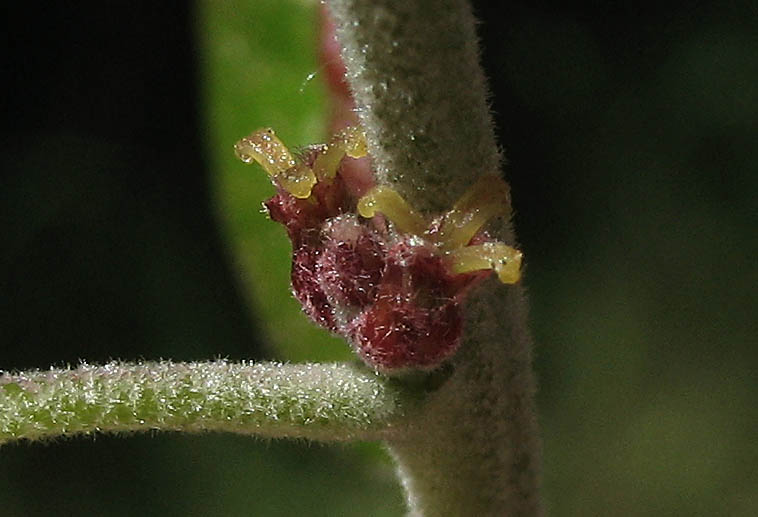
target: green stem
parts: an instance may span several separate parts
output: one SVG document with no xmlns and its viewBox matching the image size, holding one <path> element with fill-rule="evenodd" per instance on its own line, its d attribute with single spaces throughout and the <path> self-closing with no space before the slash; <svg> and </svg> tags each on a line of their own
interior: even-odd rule
<svg viewBox="0 0 758 517">
<path fill-rule="evenodd" d="M 337 33 L 358 111 L 367 133 L 370 154 L 380 182 L 392 182 L 414 206 L 436 212 L 445 210 L 481 175 L 499 172 L 501 160 L 487 103 L 486 83 L 478 61 L 474 19 L 466 0 L 329 0 L 329 6 L 337 24 Z M 540 515 L 538 492 L 540 445 L 534 405 L 535 382 L 531 367 L 531 339 L 526 325 L 527 311 L 521 286 L 498 286 L 493 282 L 471 296 L 467 309 L 466 335 L 459 354 L 453 360 L 451 377 L 423 403 L 407 432 L 387 439 L 406 489 L 411 514 L 420 516 L 473 515 Z M 509 221 L 502 221 L 489 232 L 502 241 L 512 244 L 514 237 Z"/>
<path fill-rule="evenodd" d="M 374 440 L 391 435 L 396 425 L 402 422 L 405 409 L 412 401 L 389 380 L 361 367 L 344 364 L 309 364 L 249 363 L 235 364 L 224 361 L 189 363 L 166 362 L 134 364 L 110 363 L 104 366 L 82 365 L 75 369 L 60 369 L 0 375 L 0 444 L 19 439 L 35 440 L 47 437 L 104 432 L 167 430 L 192 432 L 223 431 L 274 437 L 295 437 L 332 441 L 357 439 Z"/>
</svg>

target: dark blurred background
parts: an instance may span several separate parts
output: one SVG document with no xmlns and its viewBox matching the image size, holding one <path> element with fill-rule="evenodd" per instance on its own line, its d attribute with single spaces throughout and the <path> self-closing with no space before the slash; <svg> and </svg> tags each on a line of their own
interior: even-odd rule
<svg viewBox="0 0 758 517">
<path fill-rule="evenodd" d="M 504 4 L 477 1 L 476 8 L 501 145 L 505 148 L 520 240 L 526 255 L 545 446 L 545 494 L 553 515 L 756 515 L 758 508 L 756 264 L 758 211 L 758 10 L 753 2 L 519 2 Z M 212 211 L 211 171 L 202 148 L 207 129 L 202 118 L 194 9 L 153 2 L 81 2 L 6 9 L 0 157 L 0 370 L 14 370 L 110 360 L 261 358 L 257 334 Z M 266 442 L 240 437 L 158 435 L 125 438 L 97 437 L 0 449 L 0 512 L 10 515 L 400 515 L 400 494 L 386 467 L 366 468 L 362 451 Z"/>
<path fill-rule="evenodd" d="M 493 85 L 493 106 L 509 165 L 506 172 L 512 184 L 517 230 L 525 251 L 540 390 L 539 401 L 545 444 L 545 490 L 550 509 L 557 515 L 750 515 L 758 513 L 758 313 L 756 252 L 758 247 L 758 8 L 754 2 L 516 2 L 496 10 L 493 4 L 479 1 L 485 62 Z"/>
</svg>

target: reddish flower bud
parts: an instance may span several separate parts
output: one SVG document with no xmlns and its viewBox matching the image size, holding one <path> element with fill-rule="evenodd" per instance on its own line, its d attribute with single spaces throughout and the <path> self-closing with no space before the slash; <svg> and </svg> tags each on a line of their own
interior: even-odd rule
<svg viewBox="0 0 758 517">
<path fill-rule="evenodd" d="M 491 240 L 480 228 L 488 218 L 507 210 L 507 187 L 498 178 L 490 177 L 477 182 L 450 211 L 429 221 L 412 209 L 399 194 L 387 186 L 356 189 L 345 186 L 350 176 L 342 174 L 341 161 L 344 155 L 361 156 L 365 155 L 365 141 L 359 128 L 347 128 L 340 131 L 327 146 L 310 146 L 296 162 L 271 129 L 259 130 L 240 142 L 236 149 L 243 161 L 260 160 L 277 188 L 277 194 L 264 204 L 271 218 L 285 226 L 293 246 L 291 279 L 294 293 L 306 313 L 314 322 L 348 339 L 363 360 L 377 370 L 390 373 L 437 367 L 459 348 L 463 328 L 462 303 L 468 289 L 494 269 L 505 282 L 517 277 L 521 254 L 513 248 Z M 355 190 L 363 190 L 359 200 Z"/>
</svg>

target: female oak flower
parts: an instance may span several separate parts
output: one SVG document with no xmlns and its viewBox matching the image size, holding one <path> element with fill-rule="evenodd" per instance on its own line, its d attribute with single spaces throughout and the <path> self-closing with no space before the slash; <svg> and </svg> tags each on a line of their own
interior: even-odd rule
<svg viewBox="0 0 758 517">
<path fill-rule="evenodd" d="M 448 212 L 429 219 L 414 211 L 396 191 L 385 185 L 375 186 L 361 197 L 352 194 L 341 172 L 342 158 L 359 158 L 367 155 L 365 137 L 360 127 L 348 127 L 338 132 L 329 144 L 308 146 L 299 157 L 293 156 L 271 129 L 261 129 L 242 139 L 235 146 L 236 155 L 245 163 L 258 162 L 269 175 L 278 193 L 264 204 L 271 218 L 285 226 L 293 245 L 292 282 L 294 294 L 313 321 L 349 340 L 361 358 L 374 369 L 387 373 L 436 368 L 458 349 L 463 327 L 461 305 L 468 290 L 494 270 L 502 283 L 516 283 L 520 277 L 521 252 L 490 238 L 482 228 L 490 218 L 508 214 L 510 209 L 509 188 L 498 176 L 484 176 L 470 188 Z"/>
</svg>

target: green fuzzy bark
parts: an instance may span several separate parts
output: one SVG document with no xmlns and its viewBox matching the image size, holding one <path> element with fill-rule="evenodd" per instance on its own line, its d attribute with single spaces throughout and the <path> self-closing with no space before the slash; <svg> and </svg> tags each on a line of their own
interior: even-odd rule
<svg viewBox="0 0 758 517">
<path fill-rule="evenodd" d="M 366 131 L 370 154 L 380 182 L 391 182 L 414 207 L 433 212 L 445 211 L 481 175 L 499 173 L 501 158 L 495 141 L 484 76 L 479 64 L 473 15 L 466 0 L 330 0 L 329 5 L 337 24 L 337 34 L 360 119 Z M 469 297 L 464 341 L 452 364 L 452 375 L 439 389 L 430 395 L 414 416 L 409 430 L 388 440 L 406 490 L 411 515 L 422 516 L 538 515 L 542 512 L 538 495 L 540 444 L 534 406 L 535 383 L 531 365 L 531 338 L 526 326 L 527 312 L 521 286 L 496 286 L 494 280 Z M 501 220 L 487 229 L 502 242 L 512 243 L 515 239 L 509 221 Z"/>
<path fill-rule="evenodd" d="M 360 439 L 377 439 L 391 434 L 395 424 L 401 422 L 407 405 L 412 402 L 390 380 L 359 367 L 345 364 L 310 364 L 248 363 L 236 364 L 223 361 L 188 363 L 167 362 L 132 364 L 110 363 L 103 366 L 82 365 L 74 369 L 60 369 L 0 375 L 0 444 L 20 439 L 37 440 L 52 437 L 101 432 L 132 432 L 153 430 L 194 432 L 223 431 L 270 437 L 293 437 L 333 441 Z"/>
</svg>

